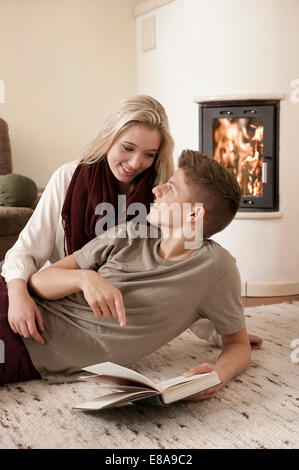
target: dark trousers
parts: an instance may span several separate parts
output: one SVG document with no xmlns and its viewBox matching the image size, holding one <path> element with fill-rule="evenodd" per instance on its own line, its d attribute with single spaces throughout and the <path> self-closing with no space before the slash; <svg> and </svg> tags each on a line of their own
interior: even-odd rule
<svg viewBox="0 0 299 470">
<path fill-rule="evenodd" d="M 8 297 L 6 283 L 3 277 L 0 274 L 0 339 L 1 343 L 0 370 L 0 384 L 37 379 L 41 379 L 40 375 L 36 370 L 33 365 L 27 350 L 21 336 L 13 332 L 8 321 Z"/>
</svg>

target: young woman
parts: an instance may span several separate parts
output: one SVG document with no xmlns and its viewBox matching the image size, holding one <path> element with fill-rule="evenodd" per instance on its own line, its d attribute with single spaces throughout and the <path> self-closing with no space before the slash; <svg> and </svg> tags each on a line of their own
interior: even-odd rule
<svg viewBox="0 0 299 470">
<path fill-rule="evenodd" d="M 33 337 L 41 343 L 42 339 L 38 332 L 42 325 L 41 315 L 37 306 L 27 289 L 27 282 L 31 274 L 48 264 L 52 264 L 82 247 L 97 235 L 96 226 L 103 214 L 98 215 L 96 209 L 100 203 L 109 203 L 115 206 L 117 219 L 122 214 L 118 214 L 118 195 L 126 195 L 127 206 L 134 202 L 140 202 L 146 205 L 149 211 L 153 196 L 152 189 L 155 185 L 166 182 L 174 170 L 173 157 L 173 141 L 169 129 L 167 116 L 162 105 L 151 96 L 137 95 L 124 100 L 117 104 L 98 135 L 91 143 L 80 159 L 61 166 L 51 177 L 33 214 L 13 247 L 7 252 L 1 274 L 7 283 L 9 303 L 8 320 L 13 331 L 25 337 Z"/>
</svg>

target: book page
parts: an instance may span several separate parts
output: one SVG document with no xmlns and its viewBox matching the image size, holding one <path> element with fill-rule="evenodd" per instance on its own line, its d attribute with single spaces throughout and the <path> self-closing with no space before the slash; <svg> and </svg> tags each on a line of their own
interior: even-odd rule
<svg viewBox="0 0 299 470">
<path fill-rule="evenodd" d="M 120 404 L 130 403 L 134 399 L 140 397 L 151 396 L 156 392 L 150 391 L 139 391 L 135 393 L 122 392 L 118 392 L 107 394 L 90 401 L 82 403 L 73 407 L 73 409 L 82 410 L 98 410 L 106 408 Z"/>
<path fill-rule="evenodd" d="M 160 392 L 164 391 L 171 387 L 176 385 L 181 384 L 198 379 L 200 379 L 204 380 L 204 376 L 205 377 L 212 374 L 212 375 L 216 374 L 213 372 L 208 372 L 210 373 L 197 374 L 190 377 L 179 376 L 175 378 L 169 379 L 160 383 L 156 385 Z"/>
<path fill-rule="evenodd" d="M 188 381 L 175 384 L 165 389 L 161 394 L 161 398 L 164 403 L 170 403 L 201 392 L 215 386 L 219 385 L 221 382 L 216 372 L 214 371 L 210 373 L 200 374 L 193 376 L 194 380 L 188 380 Z"/>
<path fill-rule="evenodd" d="M 82 370 L 93 373 L 99 375 L 103 375 L 113 377 L 119 377 L 123 379 L 127 379 L 133 381 L 137 384 L 138 383 L 144 386 L 145 385 L 152 389 L 159 391 L 156 384 L 154 384 L 151 380 L 139 373 L 135 371 L 125 367 L 109 362 L 104 362 L 106 363 L 101 363 L 83 368 Z"/>
<path fill-rule="evenodd" d="M 85 377 L 80 377 L 80 381 L 88 382 L 92 382 L 96 383 L 101 386 L 101 389 L 105 390 L 110 389 L 108 390 L 123 391 L 130 391 L 134 392 L 141 391 L 149 391 L 149 387 L 144 387 L 139 383 L 129 380 L 125 379 L 123 380 L 118 378 L 112 377 L 108 377 L 104 376 L 93 375 Z"/>
<path fill-rule="evenodd" d="M 114 386 L 121 387 L 135 387 L 144 388 L 144 385 L 142 384 L 138 381 L 122 377 L 109 376 L 105 375 L 91 375 L 89 376 L 82 376 L 80 377 L 80 381 L 90 382 L 94 382 L 97 383 L 103 387 L 116 387 Z"/>
</svg>

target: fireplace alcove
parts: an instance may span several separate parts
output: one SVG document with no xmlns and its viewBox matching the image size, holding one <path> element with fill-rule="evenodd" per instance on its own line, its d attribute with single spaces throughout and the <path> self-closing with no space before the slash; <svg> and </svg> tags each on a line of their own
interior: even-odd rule
<svg viewBox="0 0 299 470">
<path fill-rule="evenodd" d="M 229 172 L 236 176 L 242 192 L 242 198 L 239 212 L 278 211 L 279 207 L 278 190 L 278 175 L 279 100 L 236 100 L 234 101 L 216 101 L 199 103 L 199 150 L 221 163 Z"/>
<path fill-rule="evenodd" d="M 281 2 L 243 2 L 229 1 L 201 2 L 194 0 L 172 1 L 150 13 L 156 16 L 156 48 L 148 52 L 142 52 L 142 22 L 146 15 L 137 17 L 137 92 L 154 96 L 164 105 L 169 119 L 170 128 L 176 144 L 174 156 L 176 161 L 183 149 L 198 149 L 198 103 L 273 100 L 279 101 L 279 152 L 277 209 L 239 210 L 229 227 L 212 237 L 235 257 L 240 272 L 244 296 L 267 296 L 294 295 L 299 293 L 299 246 L 298 242 L 299 226 L 298 208 L 299 142 L 298 124 L 299 120 L 299 104 L 291 100 L 299 74 L 298 49 L 299 45 L 298 24 L 299 2 L 291 0 L 288 8 Z"/>
<path fill-rule="evenodd" d="M 257 196 L 252 194 L 250 196 L 243 194 L 241 207 L 237 213 L 234 220 L 227 229 L 214 236 L 215 240 L 230 251 L 236 259 L 241 273 L 242 289 L 242 296 L 262 296 L 293 295 L 299 293 L 299 283 L 296 278 L 291 281 L 289 269 L 285 269 L 285 265 L 283 257 L 284 237 L 289 219 L 283 213 L 291 207 L 286 205 L 286 196 L 281 204 L 280 197 L 281 185 L 286 191 L 285 180 L 285 165 L 281 166 L 283 152 L 284 160 L 289 160 L 286 145 L 286 122 L 288 118 L 286 113 L 289 108 L 286 93 L 266 93 L 244 94 L 209 96 L 197 96 L 192 99 L 199 107 L 199 150 L 213 158 L 217 148 L 217 140 L 213 134 L 220 127 L 221 119 L 231 119 L 225 124 L 235 124 L 241 136 L 246 137 L 245 144 L 252 143 L 255 132 L 262 123 L 259 119 L 258 113 L 243 113 L 244 110 L 256 110 L 262 106 L 274 106 L 272 117 L 263 118 L 264 127 L 263 137 L 270 128 L 272 133 L 272 149 L 263 139 L 263 148 L 253 148 L 254 153 L 249 152 L 249 160 L 253 159 L 255 151 L 259 151 L 259 156 L 264 155 L 260 167 L 264 163 L 265 157 L 271 156 L 272 168 L 269 164 L 270 159 L 266 159 L 267 164 L 260 176 L 265 191 L 266 182 L 270 181 L 273 190 L 270 207 L 263 207 L 243 202 L 252 198 L 257 201 Z M 204 131 L 202 117 L 204 109 L 210 121 L 210 131 Z M 247 132 L 249 126 L 254 130 L 251 135 Z M 249 120 L 255 115 L 255 121 Z M 234 114 L 226 114 L 231 110 Z M 246 160 L 246 154 L 242 161 Z M 245 128 L 240 124 L 239 119 Z"/>
</svg>

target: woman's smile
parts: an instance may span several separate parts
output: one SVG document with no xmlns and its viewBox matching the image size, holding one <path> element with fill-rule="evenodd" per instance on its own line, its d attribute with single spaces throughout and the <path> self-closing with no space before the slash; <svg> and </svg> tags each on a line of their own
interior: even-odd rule
<svg viewBox="0 0 299 470">
<path fill-rule="evenodd" d="M 107 157 L 108 163 L 112 172 L 119 182 L 130 184 L 134 178 L 152 165 L 158 152 L 161 142 L 161 134 L 157 129 L 153 129 L 141 124 L 137 124 L 131 126 L 125 131 L 118 138 L 107 153 Z"/>
<path fill-rule="evenodd" d="M 130 176 L 134 176 L 138 174 L 138 170 L 133 170 L 129 168 L 129 167 L 123 164 L 121 164 L 121 168 L 122 168 L 124 174 Z"/>
</svg>

